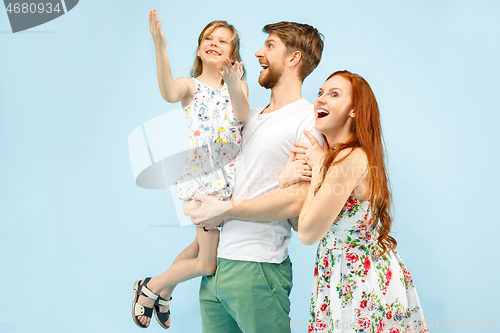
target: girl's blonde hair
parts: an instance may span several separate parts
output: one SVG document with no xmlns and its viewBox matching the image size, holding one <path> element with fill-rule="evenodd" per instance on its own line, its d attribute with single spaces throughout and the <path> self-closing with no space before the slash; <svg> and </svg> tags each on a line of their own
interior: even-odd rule
<svg viewBox="0 0 500 333">
<path fill-rule="evenodd" d="M 200 34 L 198 40 L 198 49 L 205 36 L 212 34 L 214 30 L 220 27 L 224 27 L 230 30 L 232 34 L 230 42 L 232 47 L 232 52 L 230 58 L 233 62 L 234 61 L 242 62 L 241 57 L 239 52 L 240 46 L 240 40 L 237 32 L 233 25 L 228 24 L 227 21 L 217 20 L 209 23 L 203 30 Z M 202 74 L 203 65 L 201 59 L 198 57 L 196 57 L 193 67 L 191 71 L 191 77 L 197 77 Z M 245 76 L 245 70 L 243 66 L 243 79 Z"/>
</svg>

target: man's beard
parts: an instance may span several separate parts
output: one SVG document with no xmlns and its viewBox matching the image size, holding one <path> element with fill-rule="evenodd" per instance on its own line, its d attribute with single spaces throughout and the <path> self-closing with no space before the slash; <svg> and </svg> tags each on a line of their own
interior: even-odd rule
<svg viewBox="0 0 500 333">
<path fill-rule="evenodd" d="M 259 84 L 263 87 L 267 89 L 272 89 L 279 81 L 282 75 L 283 71 L 283 66 L 273 65 L 270 64 L 267 70 L 269 70 L 268 71 L 267 75 L 263 76 L 259 76 Z"/>
</svg>

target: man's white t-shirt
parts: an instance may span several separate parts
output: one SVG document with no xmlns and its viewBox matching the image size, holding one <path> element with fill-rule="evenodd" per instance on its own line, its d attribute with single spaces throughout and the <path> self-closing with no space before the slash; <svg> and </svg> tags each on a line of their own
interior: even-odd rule
<svg viewBox="0 0 500 333">
<path fill-rule="evenodd" d="M 236 170 L 232 200 L 244 200 L 254 198 L 264 194 L 279 190 L 279 177 L 290 155 L 295 142 L 311 142 L 302 131 L 308 130 L 317 138 L 319 143 L 323 145 L 324 140 L 322 135 L 314 129 L 315 121 L 313 106 L 303 98 L 271 113 L 260 114 L 263 108 L 252 109 L 243 125 L 242 149 L 241 158 Z M 227 259 L 258 262 L 281 263 L 288 257 L 287 246 L 291 237 L 291 227 L 287 219 L 269 222 L 247 221 L 236 219 L 227 219 L 221 228 L 218 252 L 218 257 Z"/>
</svg>

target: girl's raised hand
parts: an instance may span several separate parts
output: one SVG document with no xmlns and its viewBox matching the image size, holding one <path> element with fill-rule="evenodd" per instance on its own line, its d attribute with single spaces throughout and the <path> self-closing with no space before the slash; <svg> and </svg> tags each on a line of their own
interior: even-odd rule
<svg viewBox="0 0 500 333">
<path fill-rule="evenodd" d="M 279 185 L 281 189 L 285 188 L 301 181 L 311 181 L 312 172 L 311 167 L 310 168 L 304 160 L 300 160 L 296 159 L 296 153 L 292 153 L 289 158 L 279 178 Z"/>
<path fill-rule="evenodd" d="M 222 68 L 218 68 L 219 73 L 223 80 L 229 85 L 234 84 L 234 85 L 239 84 L 243 75 L 243 62 L 236 61 L 233 65 L 229 58 L 228 58 L 222 62 Z"/>
<path fill-rule="evenodd" d="M 166 48 L 166 40 L 164 35 L 161 29 L 162 22 L 158 20 L 158 16 L 156 10 L 156 9 L 150 11 L 149 16 L 150 31 L 152 35 L 156 47 Z"/>
</svg>

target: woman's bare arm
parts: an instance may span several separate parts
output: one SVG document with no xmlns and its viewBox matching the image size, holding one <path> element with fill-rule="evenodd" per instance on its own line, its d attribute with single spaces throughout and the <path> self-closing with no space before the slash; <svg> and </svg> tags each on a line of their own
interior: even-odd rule
<svg viewBox="0 0 500 333">
<path fill-rule="evenodd" d="M 366 172 L 360 172 L 360 170 L 366 170 L 367 165 L 366 154 L 359 148 L 353 151 L 344 159 L 339 163 L 329 168 L 328 172 L 322 185 L 319 191 L 314 196 L 314 190 L 320 179 L 319 170 L 319 166 L 313 168 L 313 175 L 310 187 L 301 212 L 299 217 L 298 226 L 298 236 L 301 242 L 307 245 L 314 244 L 323 238 L 345 204 L 348 198 L 359 183 L 362 178 L 366 176 Z M 349 151 L 343 151 L 336 159 L 341 160 Z"/>
</svg>

